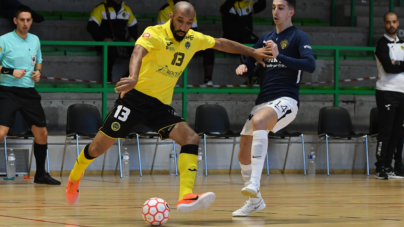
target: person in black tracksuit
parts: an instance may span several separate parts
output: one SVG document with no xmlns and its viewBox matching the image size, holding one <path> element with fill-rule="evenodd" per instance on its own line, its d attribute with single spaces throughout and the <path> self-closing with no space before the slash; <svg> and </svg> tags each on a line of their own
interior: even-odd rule
<svg viewBox="0 0 404 227">
<path fill-rule="evenodd" d="M 258 41 L 259 37 L 253 35 L 253 15 L 263 11 L 266 7 L 266 0 L 258 0 L 258 2 L 254 3 L 252 1 L 244 0 L 227 0 L 220 6 L 220 12 L 222 16 L 223 37 L 237 42 L 244 43 L 254 44 Z"/>
<path fill-rule="evenodd" d="M 376 103 L 378 108 L 379 132 L 376 150 L 376 179 L 383 179 L 404 178 L 404 169 L 402 157 L 403 144 L 404 100 L 404 41 L 397 38 L 398 19 L 396 14 L 389 12 L 384 16 L 384 25 L 386 33 L 377 43 L 375 52 L 377 63 L 379 78 L 376 85 Z M 395 160 L 394 169 L 391 167 L 393 156 Z"/>
<path fill-rule="evenodd" d="M 129 6 L 128 6 L 121 0 L 106 0 L 96 6 L 91 13 L 87 26 L 87 30 L 95 41 L 113 42 L 114 41 L 122 42 L 127 41 L 135 43 L 138 37 L 138 26 L 137 21 Z M 112 70 L 115 60 L 118 56 L 117 48 L 114 46 L 108 46 L 107 80 L 108 82 L 112 82 Z M 110 14 L 111 24 L 107 17 L 106 9 L 107 7 Z M 100 52 L 102 52 L 103 48 L 102 46 L 97 46 L 96 49 Z M 128 77 L 129 72 L 123 76 Z"/>
</svg>

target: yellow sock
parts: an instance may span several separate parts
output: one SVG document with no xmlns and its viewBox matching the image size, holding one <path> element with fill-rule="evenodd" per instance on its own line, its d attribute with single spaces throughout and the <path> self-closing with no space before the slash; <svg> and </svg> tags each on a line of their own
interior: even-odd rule
<svg viewBox="0 0 404 227">
<path fill-rule="evenodd" d="M 74 181 L 75 181 L 79 180 L 82 176 L 83 173 L 87 167 L 95 158 L 91 159 L 87 159 L 84 153 L 86 148 L 87 150 L 89 146 L 88 144 L 81 152 L 78 158 L 77 159 L 74 167 L 70 174 L 70 179 Z"/>
<path fill-rule="evenodd" d="M 179 199 L 181 199 L 186 195 L 192 192 L 195 180 L 197 167 L 197 160 L 198 156 L 194 154 L 182 153 L 180 153 L 178 161 L 178 165 L 180 176 L 180 188 Z"/>
</svg>

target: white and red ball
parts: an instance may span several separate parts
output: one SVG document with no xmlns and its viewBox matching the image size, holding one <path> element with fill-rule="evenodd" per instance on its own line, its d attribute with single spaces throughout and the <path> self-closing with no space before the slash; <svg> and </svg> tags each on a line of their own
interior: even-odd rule
<svg viewBox="0 0 404 227">
<path fill-rule="evenodd" d="M 151 198 L 144 203 L 142 209 L 142 216 L 145 222 L 146 222 L 152 225 L 157 226 L 161 225 L 167 222 L 169 218 L 170 213 L 170 209 L 169 206 L 166 201 L 160 198 Z"/>
</svg>

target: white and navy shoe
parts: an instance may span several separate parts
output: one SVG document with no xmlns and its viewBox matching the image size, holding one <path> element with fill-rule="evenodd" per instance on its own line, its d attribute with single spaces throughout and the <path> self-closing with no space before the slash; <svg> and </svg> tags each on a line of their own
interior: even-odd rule
<svg viewBox="0 0 404 227">
<path fill-rule="evenodd" d="M 248 196 L 252 198 L 258 198 L 257 194 L 260 192 L 259 187 L 257 184 L 250 182 L 252 181 L 247 181 L 241 191 L 241 192 L 244 196 Z"/>
<path fill-rule="evenodd" d="M 266 206 L 262 198 L 260 199 L 258 203 L 253 203 L 251 197 L 250 199 L 246 201 L 244 205 L 239 209 L 233 212 L 232 215 L 234 217 L 245 217 L 249 215 L 253 212 L 259 211 L 264 209 Z"/>
</svg>

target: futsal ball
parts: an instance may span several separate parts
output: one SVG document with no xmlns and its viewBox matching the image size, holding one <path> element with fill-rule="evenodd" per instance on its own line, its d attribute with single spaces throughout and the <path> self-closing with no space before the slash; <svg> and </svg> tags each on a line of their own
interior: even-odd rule
<svg viewBox="0 0 404 227">
<path fill-rule="evenodd" d="M 146 222 L 152 225 L 157 226 L 161 225 L 167 222 L 169 218 L 170 213 L 170 209 L 168 203 L 164 200 L 160 198 L 151 198 L 144 203 L 142 209 L 142 216 L 145 222 Z"/>
</svg>

